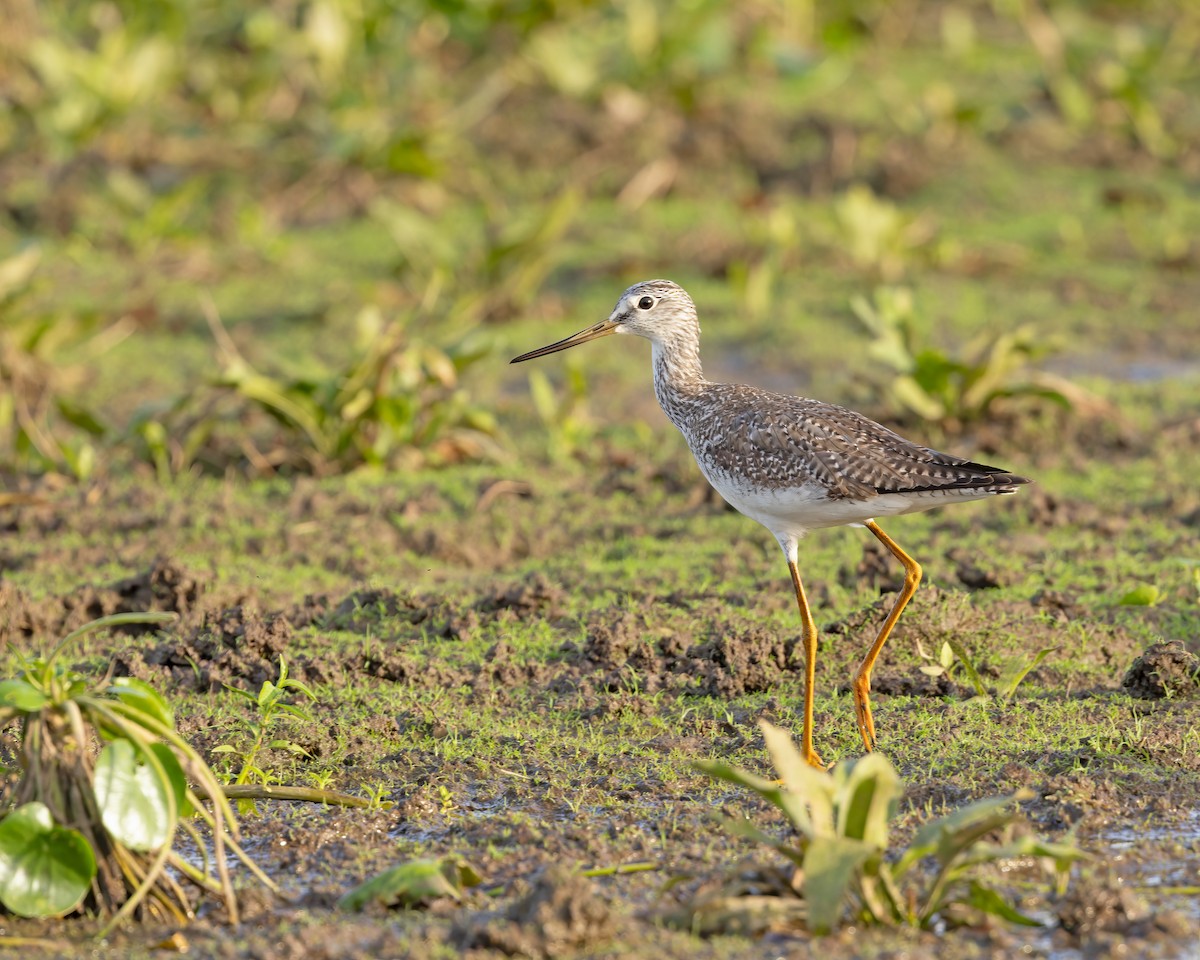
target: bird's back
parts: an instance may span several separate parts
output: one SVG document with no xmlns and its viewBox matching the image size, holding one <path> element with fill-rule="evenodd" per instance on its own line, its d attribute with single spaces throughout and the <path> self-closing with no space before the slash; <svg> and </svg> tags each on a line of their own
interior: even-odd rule
<svg viewBox="0 0 1200 960">
<path fill-rule="evenodd" d="M 946 494 L 955 499 L 954 493 L 978 490 L 980 494 L 1012 492 L 1028 480 L 1008 472 L 918 445 L 860 414 L 835 404 L 780 394 L 747 385 L 706 382 L 672 418 L 678 424 L 705 473 L 733 478 L 751 487 L 771 491 L 817 487 L 823 489 L 828 500 L 867 501 L 886 494 Z"/>
</svg>

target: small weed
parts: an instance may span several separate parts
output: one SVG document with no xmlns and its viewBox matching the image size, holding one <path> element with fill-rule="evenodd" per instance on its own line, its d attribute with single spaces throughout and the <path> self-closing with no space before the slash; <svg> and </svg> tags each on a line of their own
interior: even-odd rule
<svg viewBox="0 0 1200 960">
<path fill-rule="evenodd" d="M 1058 647 L 1039 649 L 1032 657 L 1026 658 L 1017 657 L 1006 661 L 1001 670 L 997 686 L 998 695 L 1003 699 L 1012 699 L 1017 689 L 1029 673 L 1042 663 L 1051 654 L 1057 652 Z"/>
<path fill-rule="evenodd" d="M 985 913 L 1019 924 L 1038 925 L 975 875 L 979 865 L 1033 856 L 1056 870 L 1061 890 L 1072 862 L 1086 856 L 1074 846 L 1013 834 L 1019 818 L 1012 806 L 1022 795 L 978 801 L 921 827 L 911 845 L 894 857 L 890 855 L 888 827 L 903 789 L 893 765 L 878 752 L 855 761 L 839 763 L 832 773 L 814 770 L 804 760 L 786 733 L 762 722 L 767 748 L 783 786 L 721 762 L 701 761 L 696 767 L 713 777 L 750 789 L 782 811 L 798 836 L 794 839 L 779 841 L 745 821 L 725 821 L 729 829 L 779 851 L 795 867 L 790 889 L 803 900 L 806 924 L 813 932 L 827 932 L 837 926 L 848 909 L 857 923 L 902 924 L 927 928 L 942 919 L 966 922 Z M 932 878 L 924 882 L 910 871 L 929 857 L 937 864 Z M 1003 836 L 999 844 L 983 839 L 998 832 Z"/>
<path fill-rule="evenodd" d="M 918 655 L 931 663 L 921 667 L 921 672 L 932 677 L 945 676 L 953 680 L 952 671 L 956 664 L 961 665 L 978 697 L 985 698 L 991 696 L 977 669 L 964 647 L 956 640 L 951 638 L 944 641 L 936 658 L 926 652 L 918 639 L 917 644 Z M 1002 699 L 1012 699 L 1020 685 L 1028 674 L 1059 648 L 1052 647 L 1039 650 L 1030 658 L 1013 658 L 1005 662 L 995 689 L 996 695 Z"/>
<path fill-rule="evenodd" d="M 322 790 L 328 790 L 331 786 L 334 780 L 334 773 L 330 770 L 321 770 L 309 773 L 309 779 L 315 789 Z"/>
<path fill-rule="evenodd" d="M 1128 24 L 1112 27 L 1113 35 L 1092 50 L 1076 40 L 1077 31 L 1062 28 L 1054 11 L 1045 11 L 1036 2 L 1009 5 L 1040 61 L 1046 88 L 1066 125 L 1075 131 L 1107 134 L 1119 140 L 1135 143 L 1150 156 L 1163 160 L 1176 154 L 1179 147 L 1173 127 L 1175 110 L 1164 109 L 1170 101 L 1163 94 L 1188 58 L 1194 58 L 1199 43 L 1192 18 L 1186 38 L 1176 39 L 1169 33 L 1160 35 L 1139 25 Z"/>
<path fill-rule="evenodd" d="M 314 719 L 305 709 L 285 701 L 296 691 L 314 702 L 317 697 L 305 684 L 288 676 L 286 660 L 281 656 L 279 663 L 279 675 L 276 681 L 264 681 L 257 694 L 234 687 L 228 689 L 250 701 L 257 709 L 257 718 L 243 721 L 251 740 L 249 746 L 240 753 L 241 767 L 231 783 L 239 786 L 252 783 L 265 784 L 270 783 L 271 775 L 260 763 L 260 754 L 265 749 L 281 749 L 296 755 L 308 755 L 304 749 L 290 740 L 271 736 L 272 731 L 282 720 L 289 719 L 312 725 Z M 244 815 L 258 812 L 253 800 L 239 800 L 239 812 Z M 225 743 L 214 748 L 213 753 L 238 754 L 238 749 Z"/>
<path fill-rule="evenodd" d="M 366 794 L 370 809 L 389 809 L 395 804 L 387 799 L 393 787 L 387 783 L 364 784 L 363 789 Z"/>
<path fill-rule="evenodd" d="M 926 675 L 934 678 L 945 675 L 948 679 L 954 680 L 952 669 L 956 661 L 962 663 L 977 693 L 981 695 L 985 693 L 978 675 L 970 661 L 962 657 L 957 657 L 950 641 L 944 641 L 936 657 L 927 653 L 918 638 L 916 645 L 918 656 L 930 662 L 920 667 L 920 671 Z"/>
</svg>

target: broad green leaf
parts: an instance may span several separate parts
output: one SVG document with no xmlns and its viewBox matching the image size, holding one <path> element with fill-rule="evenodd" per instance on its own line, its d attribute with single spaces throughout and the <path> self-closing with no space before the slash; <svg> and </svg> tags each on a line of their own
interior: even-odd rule
<svg viewBox="0 0 1200 960">
<path fill-rule="evenodd" d="M 195 809 L 187 798 L 188 785 L 186 776 L 175 752 L 168 744 L 159 742 L 151 745 L 150 750 L 158 760 L 166 776 L 174 797 L 176 814 L 177 818 L 190 817 L 195 813 Z"/>
<path fill-rule="evenodd" d="M 274 739 L 269 742 L 268 747 L 275 749 L 281 749 L 296 755 L 309 756 L 308 751 L 301 746 L 291 741 L 283 739 Z"/>
<path fill-rule="evenodd" d="M 833 781 L 829 774 L 808 764 L 785 731 L 764 721 L 760 721 L 766 747 L 778 774 L 791 795 L 803 802 L 789 804 L 788 813 L 796 827 L 808 836 L 828 835 L 833 833 Z"/>
<path fill-rule="evenodd" d="M 337 904 L 343 910 L 360 911 L 370 904 L 376 903 L 386 906 L 413 906 L 429 900 L 447 896 L 457 900 L 461 899 L 463 888 L 476 885 L 482 881 L 478 873 L 466 862 L 451 857 L 445 860 L 427 859 L 411 861 L 389 869 L 366 881 L 342 897 Z"/>
<path fill-rule="evenodd" d="M 1158 586 L 1151 584 L 1142 584 L 1123 595 L 1119 601 L 1120 605 L 1141 606 L 1155 606 L 1165 598 L 1165 594 Z"/>
<path fill-rule="evenodd" d="M 312 718 L 310 713 L 301 707 L 295 705 L 284 703 L 274 703 L 271 708 L 275 713 L 283 713 L 305 722 L 312 722 Z"/>
<path fill-rule="evenodd" d="M 156 754 L 157 765 L 149 762 L 147 755 L 139 752 L 133 743 L 125 739 L 118 739 L 105 746 L 97 759 L 94 776 L 94 791 L 104 826 L 114 839 L 133 850 L 146 851 L 158 849 L 170 841 L 176 825 L 178 787 L 172 783 L 174 771 L 166 770 Z"/>
<path fill-rule="evenodd" d="M 770 795 L 780 793 L 780 789 L 774 782 L 730 765 L 722 761 L 699 760 L 692 763 L 695 768 L 717 779 L 748 788 L 774 803 Z"/>
<path fill-rule="evenodd" d="M 1039 922 L 1021 913 L 1011 905 L 997 892 L 973 880 L 970 884 L 969 893 L 964 901 L 982 912 L 996 916 L 1015 924 L 1033 927 L 1041 927 Z"/>
<path fill-rule="evenodd" d="M 888 838 L 888 825 L 903 790 L 900 779 L 893 765 L 881 753 L 873 752 L 857 760 L 849 770 L 846 782 L 835 798 L 838 806 L 837 821 L 837 835 L 864 841 L 879 850 L 886 849 Z"/>
<path fill-rule="evenodd" d="M 270 679 L 263 682 L 257 697 L 257 702 L 260 708 L 268 705 L 279 696 L 279 689 Z"/>
<path fill-rule="evenodd" d="M 240 688 L 225 684 L 225 689 L 230 692 L 249 700 L 257 705 L 258 701 L 258 695 L 249 691 Z"/>
<path fill-rule="evenodd" d="M 50 700 L 44 693 L 23 679 L 10 679 L 0 682 L 0 707 L 11 707 L 24 712 L 35 712 L 48 704 Z"/>
<path fill-rule="evenodd" d="M 170 729 L 174 729 L 174 719 L 173 712 L 163 696 L 149 684 L 132 677 L 118 677 L 112 683 L 108 691 L 118 698 L 125 704 L 154 719 Z"/>
<path fill-rule="evenodd" d="M 309 699 L 315 701 L 317 698 L 316 694 L 302 681 L 292 678 L 288 678 L 279 684 L 282 688 L 298 691 Z"/>
<path fill-rule="evenodd" d="M 946 415 L 946 409 L 944 404 L 925 390 L 913 377 L 905 375 L 897 377 L 891 384 L 891 388 L 897 400 L 913 412 L 926 419 L 939 420 Z"/>
<path fill-rule="evenodd" d="M 80 428 L 93 437 L 103 437 L 108 431 L 108 427 L 100 421 L 94 412 L 64 397 L 56 397 L 55 402 L 58 411 L 66 421 Z"/>
<path fill-rule="evenodd" d="M 768 846 L 776 850 L 790 860 L 798 867 L 803 865 L 804 849 L 786 844 L 761 830 L 748 820 L 744 819 L 718 816 L 718 820 L 730 833 Z"/>
<path fill-rule="evenodd" d="M 962 858 L 958 863 L 963 866 L 1006 860 L 1034 857 L 1052 859 L 1059 870 L 1066 870 L 1072 862 L 1091 858 L 1090 854 L 1071 843 L 1046 841 L 1035 836 L 1025 836 L 1004 844 L 998 845 L 980 842 L 971 847 L 969 856 Z"/>
<path fill-rule="evenodd" d="M 809 845 L 804 858 L 803 892 L 808 908 L 808 926 L 815 933 L 823 933 L 831 930 L 841 914 L 847 894 L 857 869 L 877 851 L 869 845 L 856 840 L 838 837 L 817 836 Z"/>
<path fill-rule="evenodd" d="M 530 369 L 528 376 L 528 381 L 532 400 L 536 411 L 540 420 L 547 425 L 552 424 L 556 421 L 560 405 L 549 380 L 543 372 L 537 369 Z"/>
<path fill-rule="evenodd" d="M 81 833 L 55 825 L 49 810 L 44 804 L 35 801 L 21 806 L 0 821 L 0 900 L 8 910 L 21 916 L 32 917 L 62 916 L 77 907 L 87 892 L 96 871 L 95 854 Z"/>
<path fill-rule="evenodd" d="M 939 838 L 936 856 L 940 864 L 944 866 L 953 864 L 961 858 L 968 849 L 983 837 L 992 832 L 1010 824 L 1016 819 L 1016 811 L 1002 811 L 980 820 L 974 821 L 953 831 L 943 830 Z"/>
<path fill-rule="evenodd" d="M 804 799 L 797 794 L 784 791 L 775 783 L 720 761 L 695 761 L 693 767 L 715 778 L 750 789 L 781 810 L 798 830 L 806 836 L 812 836 L 804 826 L 810 822 Z"/>
<path fill-rule="evenodd" d="M 913 840 L 893 868 L 893 873 L 898 879 L 915 863 L 925 857 L 937 853 L 945 835 L 953 835 L 980 821 L 995 815 L 1013 801 L 1014 797 L 997 797 L 980 800 L 967 805 L 920 828 Z"/>
</svg>

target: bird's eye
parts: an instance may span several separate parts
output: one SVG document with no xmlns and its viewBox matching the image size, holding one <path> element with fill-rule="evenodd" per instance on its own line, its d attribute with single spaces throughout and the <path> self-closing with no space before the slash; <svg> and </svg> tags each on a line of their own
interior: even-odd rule
<svg viewBox="0 0 1200 960">
<path fill-rule="evenodd" d="M 649 296 L 643 296 L 638 302 L 637 306 L 641 310 L 648 310 L 652 308 L 654 304 L 654 300 Z"/>
</svg>

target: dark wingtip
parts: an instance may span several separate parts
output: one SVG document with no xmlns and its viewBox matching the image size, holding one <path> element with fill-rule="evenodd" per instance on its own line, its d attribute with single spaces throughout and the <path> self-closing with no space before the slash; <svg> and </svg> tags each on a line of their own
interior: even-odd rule
<svg viewBox="0 0 1200 960">
<path fill-rule="evenodd" d="M 999 487 L 1022 485 L 1035 482 L 1033 479 L 1012 473 L 1002 468 L 975 462 L 965 462 L 959 465 L 965 469 L 975 470 L 990 475 L 989 481 Z"/>
<path fill-rule="evenodd" d="M 901 491 L 890 488 L 877 488 L 878 493 L 900 492 L 910 493 L 927 492 L 948 492 L 957 489 L 974 489 L 999 494 L 1014 494 L 1018 486 L 1035 482 L 1030 478 L 1010 473 L 998 468 L 971 462 L 966 462 L 956 465 L 963 472 L 953 477 L 948 477 L 935 482 L 905 488 Z"/>
</svg>

